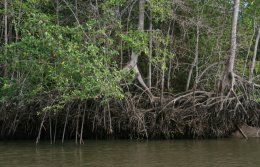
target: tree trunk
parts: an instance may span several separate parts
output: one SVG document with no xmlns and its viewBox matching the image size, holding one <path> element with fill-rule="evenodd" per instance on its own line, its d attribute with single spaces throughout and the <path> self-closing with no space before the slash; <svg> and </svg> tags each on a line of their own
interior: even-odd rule
<svg viewBox="0 0 260 167">
<path fill-rule="evenodd" d="M 59 0 L 56 0 L 56 21 L 59 26 Z"/>
<path fill-rule="evenodd" d="M 138 30 L 143 31 L 144 31 L 144 20 L 145 6 L 145 0 L 139 0 L 139 19 L 138 26 Z"/>
<path fill-rule="evenodd" d="M 152 20 L 152 14 L 150 14 L 150 18 L 149 31 L 150 35 L 149 40 L 149 60 L 148 69 L 149 67 L 148 72 L 148 86 L 150 90 L 152 85 L 151 84 L 152 68 L 151 60 L 152 58 L 153 44 L 152 31 L 153 27 Z"/>
<path fill-rule="evenodd" d="M 75 14 L 78 19 L 78 0 L 75 0 Z"/>
<path fill-rule="evenodd" d="M 50 131 L 49 132 L 51 145 L 53 143 L 52 136 L 52 125 L 51 116 L 51 112 L 49 112 L 49 127 Z"/>
<path fill-rule="evenodd" d="M 195 87 L 197 86 L 198 82 L 198 73 L 199 73 L 198 69 L 199 69 L 198 65 L 199 61 L 198 62 L 199 56 L 199 45 L 200 31 L 199 26 L 201 25 L 197 25 L 197 31 L 196 38 L 196 42 L 195 57 L 195 69 L 196 73 L 195 78 Z"/>
<path fill-rule="evenodd" d="M 228 66 L 227 68 L 229 73 L 233 73 L 234 69 L 235 60 L 237 44 L 237 28 L 238 18 L 239 10 L 240 0 L 234 0 L 234 8 L 232 22 L 232 28 L 231 37 L 230 41 L 231 39 L 230 55 L 228 59 Z"/>
<path fill-rule="evenodd" d="M 171 71 L 172 67 L 172 61 L 170 58 L 169 66 L 168 75 L 167 82 L 167 86 L 168 92 L 170 89 L 170 85 L 171 77 L 171 73 L 172 69 Z"/>
<path fill-rule="evenodd" d="M 57 114 L 55 117 L 55 126 L 53 139 L 53 143 L 57 142 L 56 141 L 57 127 Z"/>
<path fill-rule="evenodd" d="M 77 119 L 76 122 L 76 127 L 75 138 L 75 142 L 77 145 L 78 141 L 78 134 L 79 124 L 79 120 L 81 111 L 80 104 L 78 107 Z"/>
<path fill-rule="evenodd" d="M 8 43 L 8 18 L 7 14 L 8 6 L 7 0 L 5 0 L 4 3 L 4 14 L 5 12 L 4 16 L 4 20 L 5 32 L 4 30 L 5 38 L 5 45 L 9 44 Z"/>
<path fill-rule="evenodd" d="M 186 92 L 189 89 L 191 78 L 193 72 L 194 66 L 196 69 L 196 78 L 195 76 L 196 80 L 195 82 L 197 85 L 198 70 L 198 57 L 199 51 L 198 53 L 199 45 L 199 37 L 200 33 L 199 35 L 200 32 L 198 22 L 197 24 L 197 29 L 196 40 L 196 44 L 195 55 L 194 60 L 189 71 L 189 73 L 186 86 Z"/>
<path fill-rule="evenodd" d="M 38 133 L 37 139 L 36 140 L 36 144 L 38 144 L 40 139 L 42 128 L 45 120 L 46 114 L 46 112 L 45 112 L 41 122 L 40 127 Z"/>
<path fill-rule="evenodd" d="M 8 4 L 7 0 L 5 0 L 4 3 L 4 31 L 5 45 L 9 44 L 8 43 L 8 15 L 7 17 L 8 13 L 7 15 L 8 11 L 7 13 L 8 8 Z M 4 67 L 4 76 L 7 76 L 7 62 L 5 62 Z M 5 53 L 6 54 L 7 54 L 7 50 L 6 47 L 4 51 Z"/>
<path fill-rule="evenodd" d="M 242 76 L 243 75 L 244 78 L 246 70 L 247 66 L 248 60 L 250 54 L 252 43 L 253 43 L 256 31 L 256 15 L 255 17 L 256 13 L 254 16 L 254 26 L 253 33 L 250 39 L 250 42 L 248 48 L 246 57 L 244 63 L 243 72 Z"/>
<path fill-rule="evenodd" d="M 83 114 L 81 127 L 80 138 L 80 144 L 84 144 L 83 137 L 84 128 L 85 120 L 86 106 L 87 105 L 85 105 Z"/>
<path fill-rule="evenodd" d="M 144 89 L 144 90 L 148 92 L 151 99 L 153 100 L 154 97 L 153 96 L 149 89 L 145 83 L 143 79 L 143 78 L 140 73 L 137 65 L 138 61 L 138 54 L 132 51 L 131 58 L 127 65 L 126 64 L 126 68 L 131 69 L 132 69 L 136 72 L 137 78 L 139 82 L 142 86 Z M 139 0 L 139 17 L 138 30 L 142 32 L 144 31 L 144 21 L 145 5 L 145 0 Z"/>
<path fill-rule="evenodd" d="M 164 64 L 162 69 L 162 73 L 161 88 L 161 95 L 160 100 L 161 98 L 161 104 L 163 104 L 164 92 L 165 78 L 165 68 L 166 64 L 165 59 L 165 55 L 164 57 Z"/>
<path fill-rule="evenodd" d="M 64 143 L 64 139 L 67 125 L 69 112 L 69 109 L 67 109 L 66 117 L 65 120 L 65 124 L 63 129 L 62 140 L 62 145 Z"/>
<path fill-rule="evenodd" d="M 253 58 L 252 59 L 252 63 L 250 67 L 249 81 L 252 82 L 253 80 L 255 66 L 257 53 L 258 46 L 260 37 L 260 25 L 259 27 L 256 39 L 254 50 Z"/>
<path fill-rule="evenodd" d="M 223 94 L 226 88 L 233 89 L 234 83 L 234 69 L 236 52 L 237 44 L 237 26 L 239 10 L 240 0 L 234 0 L 233 14 L 232 21 L 232 27 L 230 41 L 230 53 L 227 59 L 225 70 L 223 74 L 222 79 L 220 90 L 220 93 Z"/>
</svg>

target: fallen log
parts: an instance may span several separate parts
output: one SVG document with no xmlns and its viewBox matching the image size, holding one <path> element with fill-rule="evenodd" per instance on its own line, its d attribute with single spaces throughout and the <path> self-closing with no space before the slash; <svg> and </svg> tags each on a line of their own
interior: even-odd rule
<svg viewBox="0 0 260 167">
<path fill-rule="evenodd" d="M 231 136 L 237 138 L 259 138 L 260 136 L 260 128 L 254 127 L 253 127 L 245 124 L 241 126 L 237 128 L 238 129 L 234 132 L 233 132 Z"/>
</svg>

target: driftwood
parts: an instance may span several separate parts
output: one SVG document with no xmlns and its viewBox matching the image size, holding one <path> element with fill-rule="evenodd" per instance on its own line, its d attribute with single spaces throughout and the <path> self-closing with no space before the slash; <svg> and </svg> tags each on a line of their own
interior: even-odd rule
<svg viewBox="0 0 260 167">
<path fill-rule="evenodd" d="M 259 138 L 260 136 L 260 128 L 249 126 L 245 124 L 240 127 L 238 127 L 237 132 L 236 130 L 233 134 L 232 132 L 232 137 L 239 138 Z"/>
</svg>

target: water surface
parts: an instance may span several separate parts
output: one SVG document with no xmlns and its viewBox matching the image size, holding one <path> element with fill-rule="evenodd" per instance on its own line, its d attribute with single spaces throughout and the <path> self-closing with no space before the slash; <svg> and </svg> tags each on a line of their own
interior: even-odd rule
<svg viewBox="0 0 260 167">
<path fill-rule="evenodd" d="M 222 139 L 220 140 L 185 140 L 163 141 L 142 141 L 142 142 L 123 140 L 107 141 L 85 141 L 85 144 L 81 146 L 76 145 L 72 142 L 67 142 L 63 145 L 59 144 L 51 145 L 47 142 L 43 142 L 36 146 L 33 141 L 0 141 L 0 167 L 83 167 L 87 166 L 100 167 L 104 166 L 109 167 L 192 167 L 260 167 L 260 140 L 254 139 L 247 140 L 233 139 Z"/>
</svg>

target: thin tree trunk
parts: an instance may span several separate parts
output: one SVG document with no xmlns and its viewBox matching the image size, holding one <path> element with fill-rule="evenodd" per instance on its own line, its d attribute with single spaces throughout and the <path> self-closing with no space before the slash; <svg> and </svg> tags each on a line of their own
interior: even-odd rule
<svg viewBox="0 0 260 167">
<path fill-rule="evenodd" d="M 66 129 L 68 118 L 69 113 L 69 109 L 68 108 L 66 115 L 65 123 L 63 131 L 62 140 L 62 145 L 64 142 L 64 140 Z"/>
<path fill-rule="evenodd" d="M 51 117 L 51 113 L 49 111 L 49 124 L 50 128 L 49 126 L 50 132 L 49 130 L 51 145 L 53 141 L 52 138 L 52 124 Z"/>
<path fill-rule="evenodd" d="M 256 30 L 256 25 L 255 27 L 256 21 L 256 16 L 254 16 L 254 28 L 253 33 L 251 37 L 250 42 L 247 53 L 244 64 L 243 71 L 243 78 L 245 76 L 245 72 L 247 67 L 248 60 L 250 53 L 252 44 L 255 36 Z"/>
<path fill-rule="evenodd" d="M 149 70 L 148 68 L 148 86 L 150 90 L 152 85 L 152 83 L 151 85 L 152 71 L 152 66 L 151 62 L 152 58 L 153 47 L 153 43 L 152 32 L 153 28 L 152 19 L 152 14 L 150 14 L 150 18 L 149 31 L 150 35 L 149 40 L 149 60 L 148 64 L 149 62 L 148 66 Z"/>
<path fill-rule="evenodd" d="M 18 27 L 15 19 L 14 18 L 14 23 L 15 37 L 15 42 L 18 42 L 19 38 L 19 34 L 18 30 L 17 26 Z"/>
<path fill-rule="evenodd" d="M 56 138 L 57 128 L 57 115 L 56 113 L 55 120 L 55 126 L 54 133 L 53 142 L 55 143 L 56 142 Z"/>
<path fill-rule="evenodd" d="M 167 82 L 167 88 L 169 92 L 170 89 L 170 85 L 171 77 L 172 65 L 172 61 L 170 58 L 169 64 L 169 68 Z"/>
<path fill-rule="evenodd" d="M 83 139 L 84 126 L 85 120 L 86 107 L 85 105 L 84 109 L 82 121 L 81 127 L 80 140 L 80 144 L 84 144 Z"/>
<path fill-rule="evenodd" d="M 37 138 L 36 140 L 36 144 L 38 144 L 40 139 L 42 127 L 43 127 L 43 124 L 45 120 L 46 114 L 46 112 L 45 112 L 40 126 Z"/>
<path fill-rule="evenodd" d="M 4 3 L 4 20 L 5 32 L 4 30 L 5 34 L 4 32 L 5 36 L 5 45 L 9 44 L 8 43 L 8 14 L 7 16 L 8 11 L 7 13 L 8 8 L 8 4 L 7 0 L 5 0 Z"/>
<path fill-rule="evenodd" d="M 162 73 L 161 89 L 161 105 L 163 102 L 164 91 L 165 83 L 165 76 L 166 64 L 167 66 L 166 61 L 166 57 L 165 52 L 166 54 L 166 48 L 168 47 L 169 43 L 169 41 L 167 37 L 167 42 L 166 42 L 167 44 L 164 49 L 163 58 Z M 167 36 L 171 35 L 170 34 L 171 26 L 171 22 L 168 28 Z"/>
<path fill-rule="evenodd" d="M 199 42 L 199 38 L 200 34 L 199 34 L 200 32 L 199 27 L 199 23 L 197 23 L 197 29 L 196 27 L 197 31 L 196 38 L 196 42 L 195 55 L 194 60 L 189 71 L 189 73 L 186 86 L 186 91 L 189 89 L 191 78 L 193 72 L 194 66 L 196 69 L 196 75 L 195 79 L 196 77 L 196 81 L 197 83 L 198 69 L 198 57 L 199 51 L 198 53 Z"/>
<path fill-rule="evenodd" d="M 132 69 L 136 72 L 137 78 L 139 82 L 145 90 L 149 93 L 151 99 L 152 101 L 154 97 L 149 89 L 145 83 L 142 76 L 141 75 L 139 70 L 137 66 L 138 60 L 138 54 L 134 52 L 132 52 L 130 61 L 128 63 L 125 68 Z M 144 21 L 145 5 L 145 0 L 139 0 L 139 17 L 138 30 L 142 32 L 144 31 Z"/>
<path fill-rule="evenodd" d="M 159 86 L 159 71 L 160 70 L 156 69 L 156 85 L 155 86 L 157 90 Z"/>
<path fill-rule="evenodd" d="M 234 83 L 234 69 L 236 52 L 237 44 L 237 27 L 239 10 L 240 0 L 234 0 L 233 14 L 232 21 L 232 27 L 230 41 L 230 53 L 227 59 L 225 70 L 225 71 L 223 74 L 220 90 L 221 94 L 223 95 L 226 88 L 228 88 L 233 89 Z"/>
<path fill-rule="evenodd" d="M 144 20 L 145 6 L 145 0 L 139 0 L 139 19 L 138 26 L 138 30 L 143 31 L 144 29 Z"/>
<path fill-rule="evenodd" d="M 78 0 L 75 0 L 75 14 L 78 19 Z"/>
<path fill-rule="evenodd" d="M 8 8 L 8 4 L 7 0 L 5 0 L 4 3 L 4 31 L 5 45 L 9 44 L 8 43 L 8 13 L 7 15 L 8 11 L 7 13 Z M 7 62 L 5 62 L 4 69 L 4 76 L 7 76 Z M 7 54 L 7 50 L 5 46 L 5 54 Z"/>
<path fill-rule="evenodd" d="M 20 26 L 22 12 L 21 9 L 22 11 L 21 7 L 22 5 L 19 6 L 19 12 L 18 10 L 19 15 L 18 13 L 18 18 L 14 17 L 13 20 L 14 29 L 15 35 L 15 42 L 18 42 L 19 38 L 19 32 L 18 27 L 20 27 L 19 24 Z M 14 9 L 14 4 L 9 5 L 12 6 L 12 11 L 14 11 L 17 9 Z"/>
<path fill-rule="evenodd" d="M 201 25 L 197 25 L 196 39 L 196 43 L 195 56 L 195 68 L 196 72 L 195 79 L 195 86 L 197 86 L 198 80 L 198 73 L 199 73 L 198 69 L 198 65 L 199 61 L 198 62 L 199 54 L 199 42 L 200 34 L 200 30 L 199 26 Z"/>
<path fill-rule="evenodd" d="M 165 65 L 166 67 L 165 62 L 165 54 L 164 57 L 164 64 L 162 68 L 162 75 L 161 88 L 161 98 L 160 96 L 161 100 L 161 105 L 163 102 L 163 97 L 164 91 L 165 77 Z"/>
<path fill-rule="evenodd" d="M 250 69 L 249 81 L 252 82 L 253 81 L 254 73 L 255 66 L 257 53 L 259 43 L 260 35 L 260 25 L 259 27 L 256 39 L 254 50 L 254 54 L 252 59 L 252 63 Z"/>
<path fill-rule="evenodd" d="M 80 114 L 81 110 L 80 112 L 80 105 L 78 109 L 77 119 L 76 126 L 75 138 L 75 142 L 77 145 L 78 141 L 78 134 L 79 122 Z"/>
<path fill-rule="evenodd" d="M 56 21 L 59 26 L 59 0 L 56 0 Z"/>
<path fill-rule="evenodd" d="M 191 77 L 193 70 L 194 66 L 194 62 L 193 62 L 189 71 L 187 82 L 186 87 L 186 92 L 189 88 Z M 194 60 L 195 62 L 195 59 Z"/>
<path fill-rule="evenodd" d="M 120 69 L 124 68 L 123 67 L 123 42 L 120 38 Z"/>
<path fill-rule="evenodd" d="M 112 126 L 112 122 L 111 115 L 109 102 L 107 106 L 108 110 L 108 112 L 109 116 L 108 114 L 109 118 L 109 134 L 112 134 L 113 132 Z"/>
</svg>

